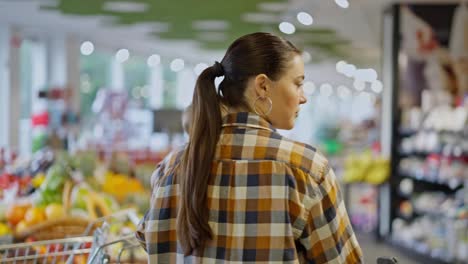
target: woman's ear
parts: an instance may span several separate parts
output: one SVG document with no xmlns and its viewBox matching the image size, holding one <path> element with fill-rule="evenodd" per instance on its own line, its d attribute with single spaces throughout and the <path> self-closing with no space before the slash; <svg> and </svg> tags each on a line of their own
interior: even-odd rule
<svg viewBox="0 0 468 264">
<path fill-rule="evenodd" d="M 266 97 L 269 92 L 271 88 L 271 82 L 269 78 L 264 74 L 260 74 L 256 76 L 254 82 L 255 87 L 256 95 L 260 97 Z"/>
</svg>

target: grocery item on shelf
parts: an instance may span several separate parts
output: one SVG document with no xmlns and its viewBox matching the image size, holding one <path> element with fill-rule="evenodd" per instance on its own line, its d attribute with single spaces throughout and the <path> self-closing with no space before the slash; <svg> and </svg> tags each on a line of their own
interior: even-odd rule
<svg viewBox="0 0 468 264">
<path fill-rule="evenodd" d="M 427 132 L 450 133 L 456 135 L 466 133 L 466 127 L 468 120 L 468 108 L 462 105 L 457 107 L 453 107 L 448 105 L 442 105 L 435 107 L 434 106 L 420 107 L 415 106 L 402 110 L 402 118 L 399 130 L 402 135 L 409 134 L 413 134 L 419 132 Z M 422 93 L 426 95 L 423 98 L 429 97 L 430 92 L 426 90 Z"/>
<path fill-rule="evenodd" d="M 373 155 L 369 150 L 358 155 L 351 155 L 346 159 L 345 164 L 344 176 L 343 178 L 345 182 L 367 182 L 373 184 L 380 184 L 384 182 L 388 179 L 389 175 L 389 163 L 388 159 L 383 158 Z"/>
<path fill-rule="evenodd" d="M 407 248 L 411 248 L 420 253 L 449 262 L 456 260 L 462 262 L 468 260 L 468 255 L 466 254 L 468 247 L 468 220 L 466 217 L 466 207 L 465 210 L 465 218 L 461 219 L 455 219 L 440 217 L 434 217 L 426 215 L 416 218 L 414 221 L 408 222 L 400 218 L 394 219 L 392 223 L 392 236 L 393 240 L 400 242 Z"/>
<path fill-rule="evenodd" d="M 373 185 L 365 183 L 357 183 L 345 186 L 347 195 L 346 204 L 349 216 L 354 229 L 367 233 L 372 232 L 377 226 L 378 213 L 377 196 L 378 196 L 377 187 Z"/>
<path fill-rule="evenodd" d="M 468 177 L 468 163 L 463 159 L 453 159 L 434 154 L 427 157 L 428 158 L 413 157 L 403 158 L 400 162 L 398 170 L 402 175 L 412 177 L 410 178 L 418 179 L 441 184 L 446 185 L 453 189 L 460 188 Z"/>
<path fill-rule="evenodd" d="M 421 193 L 412 193 L 408 200 L 401 201 L 399 208 L 398 218 L 394 219 L 392 223 L 393 234 L 392 236 L 394 240 L 401 242 L 408 247 L 414 249 L 420 253 L 427 254 L 433 257 L 448 261 L 468 261 L 468 255 L 466 254 L 468 247 L 468 207 L 466 203 L 465 189 L 461 189 L 454 194 L 447 194 L 443 192 L 426 191 Z"/>
</svg>

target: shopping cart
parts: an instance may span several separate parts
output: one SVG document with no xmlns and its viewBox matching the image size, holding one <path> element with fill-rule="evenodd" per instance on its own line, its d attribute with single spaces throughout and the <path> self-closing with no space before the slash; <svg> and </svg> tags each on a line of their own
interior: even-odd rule
<svg viewBox="0 0 468 264">
<path fill-rule="evenodd" d="M 127 209 L 111 215 L 99 218 L 89 224 L 82 236 L 42 241 L 4 245 L 0 245 L 0 263 L 28 263 L 40 264 L 44 263 L 59 264 L 88 264 L 121 263 L 125 262 L 130 263 L 134 263 L 139 262 L 135 258 L 135 251 L 143 251 L 135 237 L 133 231 L 123 232 L 118 235 L 111 234 L 110 229 L 113 223 L 123 223 L 129 221 L 136 226 L 139 220 L 134 209 Z M 117 257 L 111 259 L 111 255 Z"/>
<path fill-rule="evenodd" d="M 134 257 L 135 251 L 140 251 L 144 254 L 146 254 L 136 239 L 133 232 L 128 232 L 114 237 L 110 231 L 110 228 L 113 222 L 122 222 L 129 221 L 136 226 L 140 220 L 133 209 L 127 209 L 98 219 L 90 223 L 82 236 L 42 241 L 22 243 L 6 245 L 0 245 L 0 263 L 27 264 L 33 263 L 38 264 L 48 263 L 55 264 L 94 264 L 117 263 L 146 263 L 146 260 L 138 259 Z M 391 264 L 398 263 L 396 259 L 392 257 L 382 257 L 377 260 L 377 264 Z M 111 247 L 118 245 L 117 251 L 111 251 Z M 99 226 L 92 232 L 94 226 Z"/>
</svg>

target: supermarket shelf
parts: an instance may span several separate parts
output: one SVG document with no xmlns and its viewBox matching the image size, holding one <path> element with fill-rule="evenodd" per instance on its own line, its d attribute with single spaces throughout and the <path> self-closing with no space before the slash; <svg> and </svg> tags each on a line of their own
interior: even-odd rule
<svg viewBox="0 0 468 264">
<path fill-rule="evenodd" d="M 387 242 L 390 246 L 399 251 L 399 252 L 420 263 L 429 264 L 451 264 L 455 263 L 452 261 L 446 260 L 440 259 L 442 258 L 431 257 L 429 252 L 424 252 L 420 250 L 418 250 L 415 246 L 411 247 L 406 245 L 402 242 L 393 240 L 394 239 L 388 239 Z"/>
<path fill-rule="evenodd" d="M 403 151 L 399 151 L 398 153 L 400 159 L 405 158 L 414 157 L 422 159 L 426 159 L 430 156 L 435 155 L 433 156 L 445 157 L 461 159 L 465 158 L 465 160 L 468 156 L 468 154 L 466 153 L 462 153 L 461 156 L 457 156 L 451 155 L 447 156 L 445 155 L 440 151 L 432 151 L 428 152 L 424 151 L 413 151 L 407 152 Z"/>
<path fill-rule="evenodd" d="M 406 128 L 399 128 L 398 131 L 399 136 L 402 137 L 407 137 L 412 136 L 418 133 L 420 131 L 418 130 Z"/>
<path fill-rule="evenodd" d="M 419 216 L 427 216 L 435 218 L 449 218 L 449 216 L 447 216 L 447 213 L 442 211 L 434 211 L 422 210 L 415 208 L 414 211 L 414 215 Z"/>
<path fill-rule="evenodd" d="M 436 151 L 432 152 L 425 152 L 417 151 L 407 152 L 401 151 L 399 152 L 400 158 L 416 157 L 418 158 L 425 159 L 429 156 L 434 154 L 437 155 L 441 155 L 441 153 Z"/>
<path fill-rule="evenodd" d="M 398 135 L 401 137 L 408 137 L 422 132 L 427 133 L 434 132 L 438 134 L 451 135 L 457 135 L 461 136 L 465 135 L 466 131 L 461 131 L 443 130 L 439 130 L 427 128 L 418 129 L 404 128 L 399 128 L 398 131 Z"/>
<path fill-rule="evenodd" d="M 455 191 L 463 187 L 463 182 L 459 182 L 458 184 L 451 185 L 451 184 L 445 181 L 439 181 L 428 178 L 420 177 L 418 177 L 410 173 L 402 172 L 400 170 L 399 174 L 401 177 L 410 178 L 417 181 L 426 183 L 439 186 L 440 187 L 448 188 L 449 190 L 454 191 Z"/>
</svg>

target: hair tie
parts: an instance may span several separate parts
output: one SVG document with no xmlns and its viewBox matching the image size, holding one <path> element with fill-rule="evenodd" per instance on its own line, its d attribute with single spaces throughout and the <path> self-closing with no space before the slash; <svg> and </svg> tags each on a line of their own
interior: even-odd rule
<svg viewBox="0 0 468 264">
<path fill-rule="evenodd" d="M 219 77 L 224 75 L 224 69 L 222 65 L 222 64 L 217 61 L 216 60 L 213 66 L 212 66 L 214 70 L 214 73 L 216 77 Z"/>
</svg>

